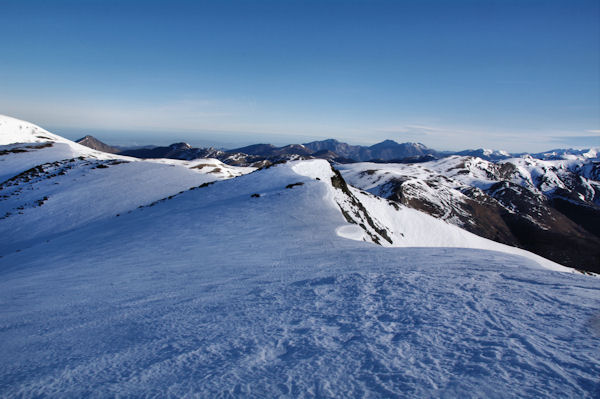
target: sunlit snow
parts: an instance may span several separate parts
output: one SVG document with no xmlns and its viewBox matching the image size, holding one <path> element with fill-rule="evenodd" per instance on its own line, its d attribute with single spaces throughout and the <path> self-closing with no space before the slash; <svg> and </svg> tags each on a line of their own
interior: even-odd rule
<svg viewBox="0 0 600 399">
<path fill-rule="evenodd" d="M 396 210 L 385 201 L 351 188 L 375 223 L 387 227 L 395 243 L 382 246 L 360 240 L 370 237 L 358 224 L 349 224 L 341 212 L 351 201 L 331 183 L 333 172 L 326 160 L 292 162 L 202 186 L 210 174 L 180 166 L 130 162 L 93 170 L 80 165 L 57 177 L 55 188 L 32 180 L 21 186 L 48 197 L 48 202 L 0 221 L 0 234 L 11 242 L 0 254 L 0 396 L 9 397 L 141 397 L 596 397 L 599 391 L 600 279 L 590 276 L 546 270 L 544 261 L 528 253 L 514 254 L 443 222 L 408 208 Z M 39 239 L 22 236 L 14 220 L 22 220 Z M 34 226 L 59 226 L 72 207 L 69 228 L 52 229 Z M 161 192 L 155 196 L 146 184 L 135 183 L 136 176 L 151 183 Z M 119 198 L 122 190 L 131 190 L 131 203 Z M 41 150 L 9 155 L 13 161 Z M 80 223 L 86 205 L 94 216 Z M 51 205 L 52 197 L 70 205 Z"/>
</svg>

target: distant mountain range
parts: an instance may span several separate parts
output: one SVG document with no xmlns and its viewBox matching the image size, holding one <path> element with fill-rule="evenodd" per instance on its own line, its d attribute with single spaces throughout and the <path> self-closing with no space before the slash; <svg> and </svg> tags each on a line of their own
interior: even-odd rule
<svg viewBox="0 0 600 399">
<path fill-rule="evenodd" d="M 475 157 L 490 161 L 497 161 L 530 155 L 534 158 L 542 160 L 551 160 L 568 159 L 592 152 L 597 150 L 557 149 L 539 153 L 510 153 L 503 151 L 479 148 L 460 151 L 438 151 L 428 147 L 423 144 L 410 142 L 398 143 L 392 140 L 386 140 L 371 146 L 352 145 L 333 139 L 329 139 L 301 144 L 292 144 L 280 147 L 270 144 L 261 143 L 228 150 L 217 149 L 213 147 L 195 147 L 183 142 L 174 143 L 168 146 L 148 146 L 140 148 L 122 148 L 108 145 L 91 136 L 86 136 L 75 142 L 100 151 L 145 159 L 154 159 L 161 158 L 185 160 L 192 160 L 202 158 L 215 158 L 229 165 L 244 166 L 263 166 L 277 162 L 302 159 L 324 159 L 339 163 L 370 162 L 383 163 L 418 163 L 431 161 L 454 155 Z"/>
<path fill-rule="evenodd" d="M 332 139 L 301 144 L 295 144 L 279 147 L 269 144 L 256 144 L 229 150 L 220 150 L 212 147 L 202 148 L 196 148 L 186 143 L 176 143 L 166 146 L 121 149 L 106 144 L 91 136 L 87 136 L 75 142 L 96 150 L 144 159 L 167 158 L 171 159 L 190 160 L 201 158 L 216 158 L 230 165 L 247 166 L 262 166 L 285 160 L 310 159 L 318 158 L 343 163 L 363 162 L 367 161 L 382 162 L 400 162 L 406 160 L 418 161 L 434 159 L 445 156 L 444 154 L 429 148 L 420 143 L 398 143 L 389 139 L 371 146 L 352 145 Z"/>
</svg>

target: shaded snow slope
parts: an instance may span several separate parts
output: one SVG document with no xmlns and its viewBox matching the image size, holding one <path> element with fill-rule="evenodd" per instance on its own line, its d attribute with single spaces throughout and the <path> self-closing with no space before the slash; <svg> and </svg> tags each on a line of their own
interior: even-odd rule
<svg viewBox="0 0 600 399">
<path fill-rule="evenodd" d="M 180 166 L 169 166 L 146 162 L 116 163 L 106 162 L 100 163 L 76 159 L 72 161 L 58 162 L 41 166 L 31 174 L 0 185 L 0 231 L 10 232 L 0 244 L 0 254 L 10 250 L 21 249 L 42 239 L 48 239 L 58 233 L 78 227 L 97 219 L 115 216 L 189 188 L 219 179 L 219 177 L 209 173 L 202 174 Z"/>
<path fill-rule="evenodd" d="M 531 259 L 497 252 L 455 248 L 391 248 L 341 238 L 334 231 L 348 225 L 338 206 L 327 164 L 317 162 L 282 165 L 194 190 L 117 217 L 99 220 L 24 250 L 0 257 L 0 396 L 76 396 L 335 397 L 594 397 L 598 394 L 600 280 L 576 274 L 557 273 L 541 269 Z"/>
<path fill-rule="evenodd" d="M 200 185 L 236 176 L 232 173 L 242 174 L 230 166 L 224 173 L 218 160 L 201 160 L 199 168 L 148 162 L 125 162 L 117 160 L 101 161 L 77 158 L 43 164 L 0 184 L 0 232 L 7 233 L 0 243 L 0 255 L 11 250 L 22 249 L 41 240 L 50 238 L 56 234 L 84 225 L 94 220 L 115 216 Z M 220 172 L 212 173 L 217 168 Z"/>
</svg>

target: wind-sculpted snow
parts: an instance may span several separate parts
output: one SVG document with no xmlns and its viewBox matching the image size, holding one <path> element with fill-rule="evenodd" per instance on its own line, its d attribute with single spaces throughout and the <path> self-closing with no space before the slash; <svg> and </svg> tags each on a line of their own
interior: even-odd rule
<svg viewBox="0 0 600 399">
<path fill-rule="evenodd" d="M 104 397 L 108 396 L 209 397 L 598 397 L 600 369 L 598 323 L 600 303 L 600 279 L 545 270 L 530 259 L 498 252 L 453 248 L 388 248 L 336 236 L 336 228 L 348 225 L 336 204 L 325 161 L 310 164 L 282 165 L 186 192 L 171 199 L 109 219 L 100 220 L 21 251 L 1 254 L 0 263 L 0 397 Z"/>
</svg>

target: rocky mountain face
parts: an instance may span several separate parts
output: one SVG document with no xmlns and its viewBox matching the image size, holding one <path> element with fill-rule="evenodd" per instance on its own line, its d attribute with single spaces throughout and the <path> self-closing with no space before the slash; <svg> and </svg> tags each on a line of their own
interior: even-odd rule
<svg viewBox="0 0 600 399">
<path fill-rule="evenodd" d="M 598 180 L 600 160 L 583 157 L 548 161 L 527 156 L 496 162 L 487 161 L 474 157 L 453 156 L 440 160 L 417 164 L 382 164 L 364 163 L 343 166 L 343 173 L 349 183 L 372 193 L 433 215 L 481 236 L 509 245 L 523 248 L 560 263 L 580 269 L 600 272 L 600 184 Z"/>
<path fill-rule="evenodd" d="M 86 136 L 76 140 L 76 143 L 80 144 L 98 151 L 115 154 L 120 152 L 120 149 L 111 146 L 101 141 L 90 135 L 86 135 Z"/>
</svg>

